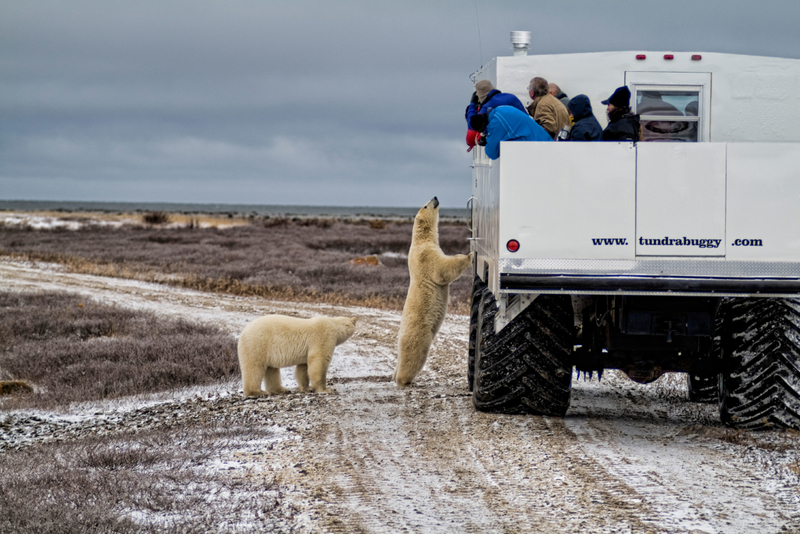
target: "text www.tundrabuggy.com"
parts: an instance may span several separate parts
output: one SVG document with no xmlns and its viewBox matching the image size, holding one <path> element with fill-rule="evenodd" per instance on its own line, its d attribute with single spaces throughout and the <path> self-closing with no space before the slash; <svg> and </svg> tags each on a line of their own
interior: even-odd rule
<svg viewBox="0 0 800 534">
<path fill-rule="evenodd" d="M 680 238 L 671 238 L 667 237 L 656 239 L 652 239 L 640 237 L 638 241 L 639 245 L 646 246 L 691 246 L 701 248 L 718 248 L 723 240 L 720 239 L 697 239 L 684 237 Z M 627 238 L 592 238 L 593 246 L 628 245 Z M 759 247 L 763 246 L 763 239 L 735 239 L 731 244 L 732 246 Z"/>
</svg>

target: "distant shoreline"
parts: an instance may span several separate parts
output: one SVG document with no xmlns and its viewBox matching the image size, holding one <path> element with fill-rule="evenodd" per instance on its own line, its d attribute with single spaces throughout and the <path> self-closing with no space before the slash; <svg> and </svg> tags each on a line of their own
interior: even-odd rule
<svg viewBox="0 0 800 534">
<path fill-rule="evenodd" d="M 335 217 L 409 218 L 415 215 L 419 208 L 405 207 L 357 207 L 286 205 L 215 204 L 195 203 L 124 202 L 64 201 L 44 201 L 0 200 L 0 210 L 26 212 L 32 211 L 95 212 L 137 213 L 157 211 L 188 214 L 211 214 L 237 216 L 270 216 Z M 468 216 L 467 208 L 440 208 L 440 214 L 442 218 L 464 219 Z"/>
</svg>

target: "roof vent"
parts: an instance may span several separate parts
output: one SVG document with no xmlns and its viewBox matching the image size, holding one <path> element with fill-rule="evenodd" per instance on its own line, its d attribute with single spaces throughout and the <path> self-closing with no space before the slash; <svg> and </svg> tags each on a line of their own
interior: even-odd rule
<svg viewBox="0 0 800 534">
<path fill-rule="evenodd" d="M 531 31 L 511 31 L 511 35 L 510 39 L 514 53 L 514 56 L 527 56 L 528 48 L 531 42 Z"/>
</svg>

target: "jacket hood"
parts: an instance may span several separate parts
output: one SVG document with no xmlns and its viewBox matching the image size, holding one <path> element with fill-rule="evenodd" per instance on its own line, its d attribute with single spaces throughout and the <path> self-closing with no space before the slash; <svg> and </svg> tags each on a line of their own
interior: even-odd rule
<svg viewBox="0 0 800 534">
<path fill-rule="evenodd" d="M 514 108 L 506 107 L 499 107 L 490 110 L 489 115 L 489 122 L 495 121 L 494 124 L 499 129 L 504 131 L 503 139 L 511 140 L 520 137 L 523 130 L 524 121 L 530 118 L 526 115 L 521 113 L 514 113 L 509 110 Z"/>
<path fill-rule="evenodd" d="M 485 153 L 491 159 L 497 159 L 500 155 L 500 145 L 502 141 L 513 141 L 517 140 L 534 141 L 553 141 L 552 137 L 526 113 L 512 106 L 502 105 L 489 111 L 489 123 L 486 129 L 486 140 Z"/>
<path fill-rule="evenodd" d="M 572 114 L 575 121 L 585 118 L 593 114 L 590 101 L 586 95 L 580 94 L 571 99 L 568 105 L 569 110 Z"/>
</svg>

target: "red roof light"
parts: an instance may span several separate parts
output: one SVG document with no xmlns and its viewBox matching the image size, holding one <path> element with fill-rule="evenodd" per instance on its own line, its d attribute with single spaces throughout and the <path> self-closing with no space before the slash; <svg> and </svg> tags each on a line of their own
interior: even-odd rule
<svg viewBox="0 0 800 534">
<path fill-rule="evenodd" d="M 639 60 L 644 60 L 646 59 L 646 55 L 644 54 L 638 54 L 637 56 L 636 54 L 636 59 Z"/>
<path fill-rule="evenodd" d="M 698 61 L 702 59 L 702 56 L 698 54 L 696 54 L 691 56 L 691 60 L 696 61 Z"/>
<path fill-rule="evenodd" d="M 672 60 L 674 59 L 674 55 L 672 54 L 665 54 L 664 57 L 665 60 Z"/>
</svg>

